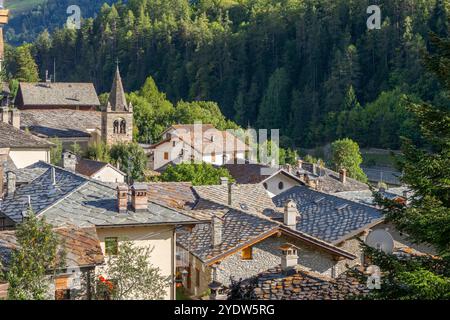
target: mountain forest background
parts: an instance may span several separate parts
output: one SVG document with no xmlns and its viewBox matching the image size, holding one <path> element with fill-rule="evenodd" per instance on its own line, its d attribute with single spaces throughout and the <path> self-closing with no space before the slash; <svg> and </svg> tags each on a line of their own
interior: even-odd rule
<svg viewBox="0 0 450 320">
<path fill-rule="evenodd" d="M 130 0 L 126 1 L 84 0 L 27 0 L 34 3 L 28 8 L 18 9 L 5 29 L 8 45 L 6 71 L 12 79 L 17 71 L 17 64 L 7 60 L 17 46 L 30 41 L 29 49 L 38 67 L 39 78 L 44 80 L 47 69 L 52 74 L 56 64 L 57 81 L 93 82 L 98 92 L 109 92 L 117 60 L 127 92 L 138 91 L 145 84 L 158 93 L 162 104 L 189 101 L 215 101 L 224 116 L 243 127 L 266 128 L 280 128 L 282 146 L 293 148 L 313 148 L 347 136 L 363 147 L 399 149 L 401 135 L 420 143 L 416 121 L 411 113 L 406 111 L 405 97 L 417 102 L 422 101 L 450 108 L 449 98 L 439 84 L 422 66 L 421 60 L 423 51 L 430 50 L 430 32 L 444 38 L 449 36 L 450 1 L 446 0 L 326 0 Z M 68 15 L 65 10 L 72 4 L 79 4 L 83 18 L 81 30 L 70 30 L 63 27 Z M 381 30 L 367 30 L 368 5 L 380 5 L 382 16 Z M 140 97 L 130 96 L 139 110 Z M 5 3 L 14 7 L 18 1 L 10 0 Z"/>
</svg>

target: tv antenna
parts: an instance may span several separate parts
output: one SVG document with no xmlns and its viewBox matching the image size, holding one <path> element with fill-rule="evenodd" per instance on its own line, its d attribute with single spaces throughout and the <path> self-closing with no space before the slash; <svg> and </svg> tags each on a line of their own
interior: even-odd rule
<svg viewBox="0 0 450 320">
<path fill-rule="evenodd" d="M 393 252 L 394 246 L 394 241 L 392 235 L 388 232 L 384 230 L 380 229 L 378 229 L 370 232 L 366 238 L 365 243 L 369 246 L 375 249 L 382 251 L 387 254 L 391 254 Z"/>
</svg>

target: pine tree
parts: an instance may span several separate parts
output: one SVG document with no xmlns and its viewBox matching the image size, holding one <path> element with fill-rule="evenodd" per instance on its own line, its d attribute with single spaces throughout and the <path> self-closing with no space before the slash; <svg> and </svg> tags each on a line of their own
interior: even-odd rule
<svg viewBox="0 0 450 320">
<path fill-rule="evenodd" d="M 19 47 L 16 51 L 16 56 L 15 60 L 16 64 L 16 72 L 14 78 L 20 81 L 25 82 L 39 82 L 39 75 L 37 65 L 31 53 L 31 45 L 27 44 Z"/>
</svg>

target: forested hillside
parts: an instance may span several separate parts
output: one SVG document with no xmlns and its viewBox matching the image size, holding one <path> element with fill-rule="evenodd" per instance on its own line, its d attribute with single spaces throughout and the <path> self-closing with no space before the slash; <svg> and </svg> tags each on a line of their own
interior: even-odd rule
<svg viewBox="0 0 450 320">
<path fill-rule="evenodd" d="M 80 6 L 82 18 L 94 17 L 104 3 L 112 3 L 117 1 L 111 0 L 4 0 L 5 6 L 11 10 L 11 17 L 10 22 L 6 28 L 6 38 L 9 43 L 16 44 L 33 41 L 40 33 L 46 29 L 51 30 L 62 27 L 66 21 L 68 16 L 66 12 L 67 8 L 71 5 L 76 5 Z"/>
<path fill-rule="evenodd" d="M 442 37 L 448 36 L 449 0 L 391 0 L 379 1 L 357 0 L 198 0 L 193 4 L 186 0 L 131 0 L 126 4 L 106 5 L 102 7 L 97 18 L 85 20 L 80 31 L 59 29 L 51 34 L 42 33 L 35 42 L 32 51 L 39 66 L 41 79 L 47 69 L 52 70 L 56 58 L 58 81 L 93 81 L 100 92 L 108 92 L 117 58 L 128 90 L 139 89 L 150 74 L 171 101 L 188 100 L 216 100 L 225 115 L 243 126 L 251 125 L 260 128 L 281 128 L 284 146 L 312 147 L 343 137 L 351 137 L 365 147 L 399 148 L 399 135 L 415 137 L 417 130 L 416 123 L 403 106 L 403 96 L 408 95 L 414 100 L 426 100 L 438 105 L 450 104 L 437 83 L 423 68 L 420 61 L 422 50 L 427 49 L 430 30 Z M 366 25 L 368 6 L 378 2 L 382 11 L 382 29 L 369 31 Z"/>
</svg>

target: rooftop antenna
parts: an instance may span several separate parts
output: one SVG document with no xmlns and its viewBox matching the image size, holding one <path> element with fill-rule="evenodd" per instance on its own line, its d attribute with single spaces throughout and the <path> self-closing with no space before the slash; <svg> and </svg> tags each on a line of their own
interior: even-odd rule
<svg viewBox="0 0 450 320">
<path fill-rule="evenodd" d="M 53 69 L 53 82 L 56 82 L 56 58 L 54 58 L 54 62 L 53 67 L 54 71 Z"/>
</svg>

